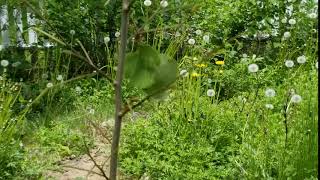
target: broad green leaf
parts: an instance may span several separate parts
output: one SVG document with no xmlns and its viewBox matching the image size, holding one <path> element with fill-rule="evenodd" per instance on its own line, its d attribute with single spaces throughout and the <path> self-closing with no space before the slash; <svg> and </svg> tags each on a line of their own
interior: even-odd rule
<svg viewBox="0 0 320 180">
<path fill-rule="evenodd" d="M 146 88 L 153 84 L 153 80 L 154 74 L 161 61 L 158 52 L 149 46 L 140 46 L 136 52 L 128 54 L 126 59 L 125 70 L 125 74 L 126 78 L 130 79 L 130 83 L 135 86 L 139 88 Z"/>
<path fill-rule="evenodd" d="M 167 86 L 171 83 L 175 81 L 177 73 L 177 64 L 174 62 L 168 62 L 167 57 L 163 55 L 161 55 L 161 60 L 162 60 L 161 64 L 157 69 L 154 76 L 154 83 L 149 88 L 145 89 L 147 93 L 152 93 Z"/>
</svg>

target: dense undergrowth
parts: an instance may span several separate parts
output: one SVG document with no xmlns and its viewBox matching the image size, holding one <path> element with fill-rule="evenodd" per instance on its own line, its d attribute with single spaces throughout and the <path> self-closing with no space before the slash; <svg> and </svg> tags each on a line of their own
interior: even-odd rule
<svg viewBox="0 0 320 180">
<path fill-rule="evenodd" d="M 314 1 L 294 0 L 283 1 L 219 0 L 201 1 L 196 4 L 192 1 L 135 0 L 131 7 L 127 64 L 122 94 L 125 107 L 129 106 L 175 79 L 175 83 L 166 91 L 151 98 L 140 107 L 129 113 L 125 118 L 120 150 L 120 171 L 128 179 L 150 178 L 156 179 L 317 179 L 318 171 L 318 3 Z M 114 94 L 112 81 L 115 77 L 119 46 L 120 6 L 119 1 L 61 0 L 47 0 L 40 7 L 37 1 L 8 0 L 9 13 L 13 12 L 13 7 L 28 8 L 43 22 L 33 27 L 39 36 L 39 44 L 49 41 L 56 46 L 42 49 L 31 48 L 24 50 L 13 47 L 0 47 L 0 145 L 0 179 L 46 179 L 47 170 L 59 169 L 59 162 L 64 159 L 78 157 L 86 153 L 86 146 L 93 148 L 97 139 L 97 125 L 111 124 L 114 110 Z M 10 37 L 15 45 L 15 30 L 11 28 Z M 96 71 L 104 71 L 107 76 Z M 24 24 L 27 17 L 22 17 Z"/>
</svg>

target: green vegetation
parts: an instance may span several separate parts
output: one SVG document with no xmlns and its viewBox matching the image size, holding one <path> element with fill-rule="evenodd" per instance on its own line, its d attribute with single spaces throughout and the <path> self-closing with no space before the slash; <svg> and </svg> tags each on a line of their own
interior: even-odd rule
<svg viewBox="0 0 320 180">
<path fill-rule="evenodd" d="M 195 1 L 133 0 L 130 8 L 127 47 L 122 86 L 122 110 L 119 116 L 124 115 L 119 154 L 120 179 L 232 179 L 317 179 L 318 173 L 318 3 L 314 1 L 294 0 L 281 1 L 223 0 Z M 61 171 L 64 160 L 80 159 L 100 143 L 111 143 L 115 108 L 114 87 L 120 55 L 120 35 L 121 1 L 61 0 L 32 1 L 18 0 L 7 0 L 0 4 L 8 6 L 8 28 L 1 23 L 1 32 L 8 30 L 12 47 L 0 46 L 0 180 L 21 179 L 47 179 L 48 171 Z M 17 39 L 15 9 L 21 10 L 23 27 L 31 28 L 21 32 L 27 45 L 31 29 L 38 34 L 38 46 L 15 47 Z M 26 13 L 28 9 L 40 21 L 29 27 Z M 109 161 L 101 167 L 107 173 Z M 3 5 L 0 17 L 5 15 Z M 0 43 L 5 40 L 2 32 Z M 104 149 L 103 153 L 109 153 L 110 149 Z"/>
</svg>

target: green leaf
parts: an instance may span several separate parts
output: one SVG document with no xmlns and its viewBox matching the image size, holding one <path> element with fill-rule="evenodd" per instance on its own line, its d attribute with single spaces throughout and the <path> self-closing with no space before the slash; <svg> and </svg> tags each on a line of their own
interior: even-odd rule
<svg viewBox="0 0 320 180">
<path fill-rule="evenodd" d="M 161 65 L 158 67 L 154 76 L 154 83 L 149 88 L 145 89 L 147 93 L 152 93 L 158 90 L 159 89 L 163 88 L 171 83 L 175 81 L 177 73 L 177 64 L 174 62 L 168 62 L 168 58 L 164 55 L 161 55 Z"/>
<path fill-rule="evenodd" d="M 168 62 L 168 57 L 163 54 L 160 54 L 150 46 L 143 45 L 138 48 L 136 52 L 128 54 L 126 58 L 125 71 L 125 77 L 130 80 L 130 84 L 142 89 L 143 89 L 148 93 L 152 93 L 168 85 L 174 81 L 176 77 L 177 71 L 177 64 L 174 62 Z"/>
<path fill-rule="evenodd" d="M 154 74 L 157 68 L 160 64 L 161 59 L 160 61 L 159 53 L 151 47 L 149 46 L 140 46 L 136 52 L 128 54 L 126 59 L 125 70 L 125 77 L 129 79 L 131 84 L 134 85 L 139 88 L 146 88 L 153 84 L 153 80 Z"/>
</svg>

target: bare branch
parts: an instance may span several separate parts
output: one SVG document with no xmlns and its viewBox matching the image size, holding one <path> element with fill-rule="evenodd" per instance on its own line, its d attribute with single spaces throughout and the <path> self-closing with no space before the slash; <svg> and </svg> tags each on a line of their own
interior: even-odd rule
<svg viewBox="0 0 320 180">
<path fill-rule="evenodd" d="M 87 171 L 89 173 L 93 173 L 100 176 L 104 177 L 103 174 L 101 174 L 92 170 L 90 170 L 82 168 L 72 166 L 66 165 L 62 165 L 62 167 L 71 168 L 80 170 L 85 171 Z"/>
<path fill-rule="evenodd" d="M 100 171 L 102 173 L 103 177 L 105 177 L 106 180 L 109 180 L 108 176 L 106 175 L 103 169 L 104 168 L 100 166 L 95 160 L 91 154 L 89 148 L 86 143 L 84 139 L 83 138 L 84 147 L 86 148 L 86 152 L 89 157 L 94 164 Z"/>
</svg>

